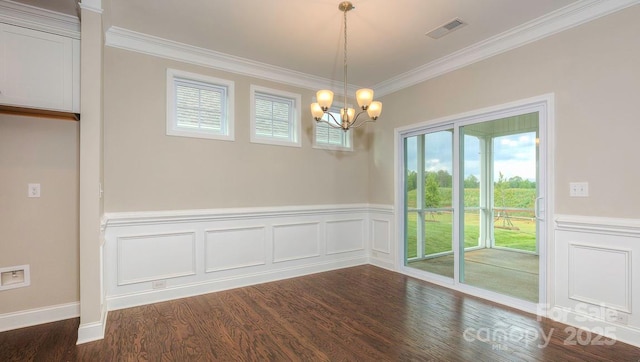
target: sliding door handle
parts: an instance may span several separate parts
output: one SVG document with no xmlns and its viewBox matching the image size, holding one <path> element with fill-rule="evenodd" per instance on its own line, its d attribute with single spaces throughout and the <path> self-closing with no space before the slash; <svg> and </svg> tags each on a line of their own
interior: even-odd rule
<svg viewBox="0 0 640 362">
<path fill-rule="evenodd" d="M 543 197 L 537 197 L 534 202 L 534 216 L 537 220 L 542 221 L 543 221 L 543 218 L 540 217 L 539 208 L 539 201 L 543 199 Z"/>
</svg>

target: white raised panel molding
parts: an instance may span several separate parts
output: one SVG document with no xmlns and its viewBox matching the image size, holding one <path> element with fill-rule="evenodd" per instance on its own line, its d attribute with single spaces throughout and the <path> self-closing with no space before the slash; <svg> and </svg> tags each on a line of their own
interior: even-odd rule
<svg viewBox="0 0 640 362">
<path fill-rule="evenodd" d="M 390 221 L 372 218 L 371 223 L 371 235 L 372 245 L 371 249 L 374 251 L 389 254 L 391 247 L 391 230 Z"/>
<path fill-rule="evenodd" d="M 327 221 L 325 230 L 326 250 L 326 254 L 335 254 L 361 250 L 363 250 L 365 246 L 364 237 L 364 219 L 356 219 L 351 220 Z"/>
<path fill-rule="evenodd" d="M 279 263 L 281 262 L 320 256 L 320 222 L 308 223 L 277 225 L 273 225 L 273 263 Z"/>
<path fill-rule="evenodd" d="M 382 221 L 392 217 L 391 207 L 364 204 L 318 205 L 300 206 L 114 213 L 105 213 L 102 223 L 104 234 L 104 280 L 107 310 L 112 310 L 218 291 L 335 269 L 365 264 L 370 261 L 370 217 L 374 212 Z M 162 278 L 161 284 L 152 282 Z"/>
<path fill-rule="evenodd" d="M 181 233 L 153 234 L 121 237 L 117 238 L 118 247 L 117 249 L 118 261 L 117 265 L 118 285 L 123 285 L 190 275 L 195 274 L 195 232 L 183 232 Z"/>
<path fill-rule="evenodd" d="M 399 244 L 395 236 L 396 215 L 394 211 L 394 207 L 390 205 L 372 205 L 370 209 L 368 230 L 370 263 L 376 266 L 392 270 L 398 270 L 397 259 Z"/>
<path fill-rule="evenodd" d="M 79 113 L 79 40 L 35 30 L 0 23 L 0 103 L 5 105 L 71 112 Z"/>
<path fill-rule="evenodd" d="M 264 226 L 257 227 L 238 228 L 230 229 L 208 230 L 205 233 L 205 272 L 212 272 L 252 266 L 264 265 L 266 262 L 266 240 L 265 236 L 266 230 Z"/>
<path fill-rule="evenodd" d="M 631 313 L 631 251 L 569 243 L 569 298 L 587 303 L 606 306 L 627 313 Z"/>
<path fill-rule="evenodd" d="M 640 220 L 634 219 L 608 218 L 567 215 L 556 215 L 555 223 L 553 259 L 554 298 L 548 309 L 548 316 L 559 321 L 598 333 L 596 330 L 613 332 L 611 337 L 640 347 L 640 287 L 638 283 L 640 276 Z M 615 319 L 607 318 L 608 313 L 623 315 L 628 319 L 628 323 L 622 323 Z"/>
</svg>

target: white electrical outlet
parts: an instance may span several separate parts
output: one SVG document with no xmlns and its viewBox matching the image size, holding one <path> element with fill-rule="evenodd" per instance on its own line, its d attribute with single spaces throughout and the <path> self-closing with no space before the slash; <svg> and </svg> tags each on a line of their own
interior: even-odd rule
<svg viewBox="0 0 640 362">
<path fill-rule="evenodd" d="M 39 198 L 41 195 L 41 188 L 40 184 L 36 183 L 31 183 L 29 184 L 28 185 L 28 197 L 31 198 Z"/>
<path fill-rule="evenodd" d="M 607 314 L 605 319 L 607 322 L 611 322 L 624 325 L 628 325 L 629 321 L 629 315 L 626 313 L 609 309 L 608 311 L 607 309 Z"/>
<path fill-rule="evenodd" d="M 30 265 L 20 265 L 16 266 L 6 267 L 0 268 L 0 290 L 11 289 L 15 288 L 26 287 L 30 285 Z"/>
<path fill-rule="evenodd" d="M 156 281 L 152 281 L 152 289 L 165 289 L 166 287 L 166 280 L 154 280 Z"/>
<path fill-rule="evenodd" d="M 571 182 L 570 185 L 570 196 L 573 197 L 588 197 L 589 195 L 588 186 L 588 182 Z"/>
</svg>

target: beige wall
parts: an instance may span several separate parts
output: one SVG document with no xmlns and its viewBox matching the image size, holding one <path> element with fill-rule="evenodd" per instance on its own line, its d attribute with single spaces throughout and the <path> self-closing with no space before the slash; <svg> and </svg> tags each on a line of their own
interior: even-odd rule
<svg viewBox="0 0 640 362">
<path fill-rule="evenodd" d="M 31 273 L 31 285 L 27 287 L 0 291 L 0 314 L 79 301 L 78 234 L 78 150 L 79 122 L 0 114 L 0 267 L 6 267 L 29 264 Z M 27 198 L 27 183 L 41 183 L 41 198 Z"/>
<path fill-rule="evenodd" d="M 368 195 L 368 157 L 366 133 L 359 129 L 354 138 L 355 152 L 328 151 L 312 148 L 312 118 L 308 111 L 314 91 L 292 87 L 118 49 L 106 47 L 104 60 L 105 74 L 104 100 L 105 188 L 105 212 L 195 209 L 357 203 L 366 203 Z M 235 142 L 166 136 L 166 68 L 178 69 L 235 81 Z M 286 147 L 251 143 L 249 134 L 250 88 L 251 83 L 258 85 L 302 94 L 302 148 Z"/>
<path fill-rule="evenodd" d="M 555 93 L 555 110 L 556 148 L 555 167 L 555 213 L 627 218 L 640 218 L 640 194 L 637 190 L 640 173 L 638 166 L 638 136 L 640 132 L 640 47 L 637 42 L 640 37 L 640 6 L 634 6 L 622 12 L 605 17 L 406 89 L 384 97 L 385 121 L 375 126 L 370 173 L 371 180 L 369 199 L 371 203 L 392 204 L 394 200 L 393 128 L 549 93 Z M 570 198 L 568 192 L 571 181 L 588 181 L 590 194 L 588 198 Z"/>
</svg>

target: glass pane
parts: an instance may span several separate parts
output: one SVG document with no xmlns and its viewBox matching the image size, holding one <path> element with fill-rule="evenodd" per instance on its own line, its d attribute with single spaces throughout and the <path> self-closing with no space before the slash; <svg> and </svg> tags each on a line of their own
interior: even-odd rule
<svg viewBox="0 0 640 362">
<path fill-rule="evenodd" d="M 536 132 L 527 132 L 493 138 L 493 149 L 496 156 L 495 169 L 497 173 L 494 177 L 494 246 L 536 252 L 536 225 L 534 211 L 536 195 Z"/>
<path fill-rule="evenodd" d="M 418 225 L 418 212 L 408 212 L 406 219 L 407 226 L 406 227 L 406 253 L 407 259 L 412 259 L 417 257 L 418 253 L 417 245 Z"/>
<path fill-rule="evenodd" d="M 454 273 L 453 244 L 453 178 L 452 174 L 453 134 L 452 130 L 446 130 L 405 138 L 405 196 L 407 212 L 405 229 L 406 233 L 406 252 L 405 259 L 408 266 L 452 278 Z"/>
<path fill-rule="evenodd" d="M 406 171 L 405 175 L 406 183 L 406 203 L 408 208 L 416 208 L 417 188 L 417 167 L 418 163 L 417 156 L 417 137 L 412 137 L 405 139 L 406 151 L 407 156 L 405 161 Z"/>
<path fill-rule="evenodd" d="M 449 211 L 445 211 L 441 212 L 428 212 L 425 218 L 425 256 L 432 256 L 435 254 L 448 253 L 452 253 L 452 237 L 453 213 Z"/>
<path fill-rule="evenodd" d="M 486 208 L 481 208 L 481 189 L 480 181 L 482 177 L 481 167 L 482 163 L 481 160 L 480 137 L 465 135 L 463 137 L 464 142 L 463 145 L 464 157 L 462 161 L 463 167 L 462 196 L 464 203 L 464 213 L 462 237 L 464 241 L 464 248 L 471 248 L 483 246 L 486 239 L 486 234 L 481 232 L 481 224 L 485 219 Z"/>
<path fill-rule="evenodd" d="M 426 207 L 443 208 L 452 208 L 452 174 L 453 142 L 452 131 L 441 131 L 424 135 L 424 149 L 425 187 L 425 195 Z"/>
<path fill-rule="evenodd" d="M 465 211 L 460 231 L 464 246 L 460 251 L 460 282 L 532 302 L 538 302 L 539 276 L 539 261 L 537 253 L 536 222 L 533 213 L 536 195 L 537 161 L 536 138 L 538 126 L 537 112 L 460 127 L 461 143 L 461 153 L 460 167 L 463 171 L 462 188 Z"/>
</svg>

